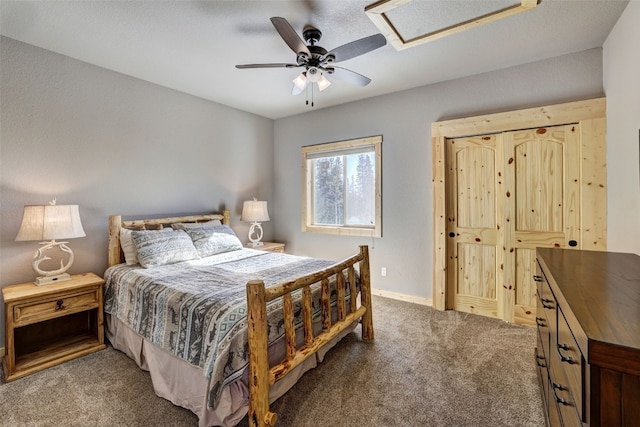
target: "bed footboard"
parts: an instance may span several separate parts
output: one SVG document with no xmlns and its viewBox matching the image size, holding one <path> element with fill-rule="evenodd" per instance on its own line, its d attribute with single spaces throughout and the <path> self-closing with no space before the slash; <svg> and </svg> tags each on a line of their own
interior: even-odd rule
<svg viewBox="0 0 640 427">
<path fill-rule="evenodd" d="M 250 427 L 273 427 L 277 420 L 277 415 L 269 410 L 269 388 L 280 379 L 358 319 L 362 325 L 362 339 L 372 340 L 374 335 L 371 306 L 371 294 L 368 246 L 360 246 L 360 253 L 324 270 L 266 289 L 263 281 L 257 280 L 251 281 L 247 284 L 248 332 L 250 356 L 249 365 L 249 395 L 250 403 L 248 417 Z M 282 296 L 286 347 L 286 357 L 281 363 L 269 369 L 268 348 L 267 315 L 266 303 Z M 302 346 L 296 348 L 292 292 L 302 288 L 302 305 L 304 340 Z M 310 285 L 321 282 L 322 331 L 314 336 L 312 324 L 312 305 Z M 330 300 L 330 280 L 334 275 L 336 279 L 337 299 L 337 320 L 332 323 Z M 357 307 L 356 294 L 356 264 L 360 274 L 360 307 Z M 350 292 L 349 309 L 347 315 L 345 280 L 346 271 Z"/>
</svg>

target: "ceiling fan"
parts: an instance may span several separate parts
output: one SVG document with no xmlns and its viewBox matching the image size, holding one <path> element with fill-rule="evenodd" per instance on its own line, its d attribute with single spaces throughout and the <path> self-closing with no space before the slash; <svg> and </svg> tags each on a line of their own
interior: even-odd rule
<svg viewBox="0 0 640 427">
<path fill-rule="evenodd" d="M 281 17 L 272 17 L 271 22 L 285 42 L 297 55 L 295 63 L 275 63 L 235 65 L 238 69 L 261 68 L 303 68 L 302 72 L 293 81 L 294 85 L 292 91 L 293 96 L 302 93 L 309 83 L 316 83 L 320 91 L 325 89 L 332 83 L 326 78 L 327 74 L 336 79 L 344 81 L 360 86 L 367 86 L 372 81 L 367 77 L 342 67 L 334 65 L 335 63 L 347 60 L 369 52 L 385 45 L 387 39 L 381 34 L 375 34 L 343 45 L 328 51 L 322 47 L 317 45 L 322 35 L 321 31 L 310 25 L 305 26 L 302 33 L 304 40 L 298 35 L 286 19 Z"/>
</svg>

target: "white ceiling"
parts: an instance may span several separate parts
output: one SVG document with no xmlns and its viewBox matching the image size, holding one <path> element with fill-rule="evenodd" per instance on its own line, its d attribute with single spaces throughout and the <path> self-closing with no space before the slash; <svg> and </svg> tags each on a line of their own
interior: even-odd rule
<svg viewBox="0 0 640 427">
<path fill-rule="evenodd" d="M 18 1 L 0 0 L 0 31 L 2 35 L 137 78 L 266 117 L 275 119 L 310 111 L 312 107 L 305 105 L 305 94 L 291 96 L 292 79 L 299 73 L 300 69 L 236 69 L 235 64 L 279 62 L 295 62 L 295 55 L 279 36 L 268 19 L 273 16 L 285 17 L 299 34 L 307 23 L 320 29 L 324 35 L 318 44 L 328 50 L 380 31 L 364 13 L 364 8 L 375 0 L 148 1 Z M 397 51 L 389 44 L 368 54 L 337 64 L 371 78 L 372 82 L 364 88 L 335 80 L 327 90 L 315 95 L 315 109 L 548 58 L 601 46 L 627 4 L 628 0 L 541 0 L 536 8 L 509 18 L 402 51 Z M 520 2 L 516 0 L 469 0 L 455 1 L 416 0 L 388 14 L 409 37 Z"/>
</svg>

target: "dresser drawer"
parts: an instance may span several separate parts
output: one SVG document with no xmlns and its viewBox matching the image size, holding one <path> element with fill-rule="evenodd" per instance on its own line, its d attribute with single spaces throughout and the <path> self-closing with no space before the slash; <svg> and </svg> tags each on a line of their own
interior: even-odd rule
<svg viewBox="0 0 640 427">
<path fill-rule="evenodd" d="M 544 344 L 540 334 L 538 334 L 538 339 L 537 346 L 535 350 L 536 364 L 540 382 L 542 387 L 543 401 L 548 403 L 549 393 L 548 355 L 546 357 L 543 351 Z M 547 342 L 547 349 L 548 347 L 548 341 Z"/>
<path fill-rule="evenodd" d="M 581 391 L 571 387 L 564 372 L 557 352 L 552 351 L 550 362 L 550 406 L 555 405 L 560 414 L 562 421 L 562 426 L 567 427 L 579 427 L 582 425 L 574 396 L 575 391 L 579 393 Z"/>
<path fill-rule="evenodd" d="M 537 295 L 536 319 L 536 323 L 538 331 L 541 337 L 541 341 L 543 346 L 544 355 L 548 357 L 549 355 L 549 345 L 550 341 L 549 339 L 551 327 L 553 325 L 552 321 L 555 322 L 555 312 L 552 310 L 546 310 L 544 306 L 541 301 L 540 295 Z"/>
<path fill-rule="evenodd" d="M 584 389 L 584 360 L 566 319 L 562 311 L 562 306 L 558 310 L 558 321 L 557 342 L 555 350 L 557 353 L 561 368 L 564 372 L 568 386 L 571 390 L 581 420 L 585 420 L 583 403 L 584 401 L 582 393 Z"/>
<path fill-rule="evenodd" d="M 67 294 L 57 297 L 52 297 L 41 300 L 26 301 L 13 306 L 13 322 L 15 327 L 26 325 L 86 310 L 99 305 L 99 287 L 88 291 L 80 292 L 73 294 Z"/>
<path fill-rule="evenodd" d="M 556 299 L 545 277 L 539 264 L 537 266 L 537 273 L 534 277 L 537 287 L 538 298 L 544 310 L 547 315 L 549 321 L 555 320 Z M 548 315 L 553 312 L 553 317 Z"/>
</svg>

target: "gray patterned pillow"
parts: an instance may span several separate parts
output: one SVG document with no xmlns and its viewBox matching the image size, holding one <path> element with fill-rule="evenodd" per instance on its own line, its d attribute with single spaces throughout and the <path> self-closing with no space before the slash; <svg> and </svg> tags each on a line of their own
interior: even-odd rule
<svg viewBox="0 0 640 427">
<path fill-rule="evenodd" d="M 199 228 L 186 229 L 186 232 L 191 238 L 196 249 L 200 257 L 206 257 L 221 253 L 243 249 L 242 244 L 231 228 L 225 225 Z"/>
<path fill-rule="evenodd" d="M 175 223 L 171 224 L 171 227 L 176 230 L 184 230 L 192 228 L 197 228 L 217 226 L 223 225 L 220 220 L 210 220 L 210 221 L 198 223 Z"/>
<path fill-rule="evenodd" d="M 121 228 L 120 235 L 120 240 L 122 251 L 124 255 L 126 265 L 134 265 L 139 264 L 136 247 L 133 241 L 132 236 L 132 232 L 137 231 L 143 233 L 153 233 L 170 232 L 174 230 L 168 228 L 157 230 L 137 230 L 131 229 Z"/>
<path fill-rule="evenodd" d="M 191 239 L 184 231 L 172 231 L 151 233 L 142 231 L 132 231 L 132 239 L 137 251 L 138 260 L 141 265 L 146 268 L 156 266 L 175 263 L 199 258 L 198 253 L 195 248 Z"/>
</svg>

